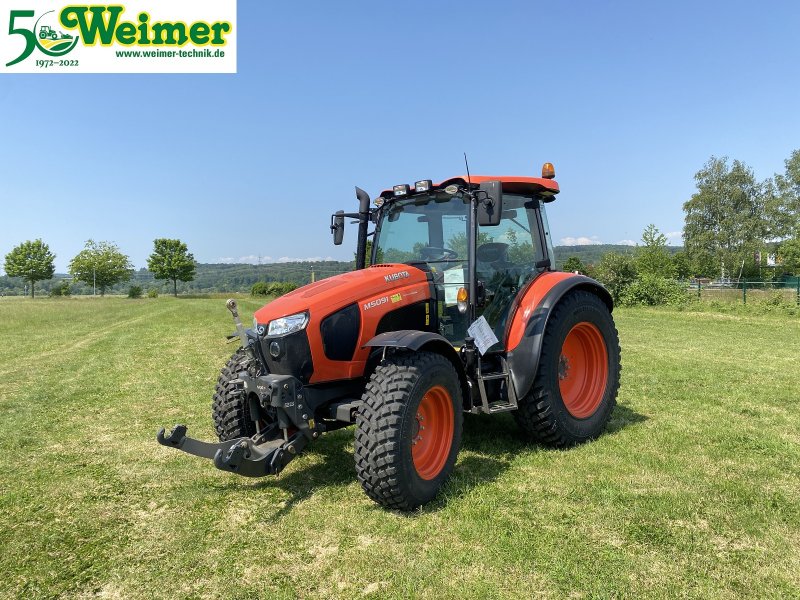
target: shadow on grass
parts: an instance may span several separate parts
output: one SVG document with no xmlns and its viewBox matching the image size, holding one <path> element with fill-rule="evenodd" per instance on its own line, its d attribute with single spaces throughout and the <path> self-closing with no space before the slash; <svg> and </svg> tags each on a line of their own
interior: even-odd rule
<svg viewBox="0 0 800 600">
<path fill-rule="evenodd" d="M 501 474 L 511 466 L 515 455 L 522 453 L 558 452 L 562 451 L 527 440 L 509 413 L 498 415 L 465 415 L 461 449 L 467 454 L 457 464 L 451 479 L 436 499 L 421 509 L 422 514 L 441 510 L 451 501 L 468 494 L 471 489 L 491 482 L 499 478 Z M 629 426 L 646 421 L 648 417 L 636 412 L 625 406 L 617 405 L 603 435 L 615 435 Z M 420 513 L 407 513 L 413 517 Z"/>
<path fill-rule="evenodd" d="M 523 452 L 534 453 L 556 451 L 547 447 L 527 440 L 509 414 L 495 415 L 465 415 L 461 448 L 463 452 L 448 483 L 436 499 L 419 511 L 399 514 L 410 517 L 441 510 L 451 501 L 466 495 L 474 488 L 494 481 L 511 465 L 513 456 Z M 304 456 L 314 456 L 315 462 L 305 465 L 302 457 L 292 464 L 295 468 L 276 477 L 269 477 L 259 480 L 252 485 L 252 489 L 277 489 L 289 497 L 273 515 L 280 518 L 291 512 L 295 505 L 311 496 L 319 489 L 346 486 L 356 481 L 356 477 L 352 452 L 348 447 L 352 442 L 352 429 L 345 429 L 323 436 L 310 447 Z M 615 409 L 606 431 L 606 435 L 615 435 L 627 427 L 644 421 L 648 418 L 626 407 L 618 405 Z M 232 481 L 221 488 L 225 491 L 242 486 L 240 481 Z"/>
<path fill-rule="evenodd" d="M 614 435 L 626 428 L 632 425 L 636 425 L 647 421 L 649 417 L 635 411 L 624 405 L 619 404 L 615 407 L 605 431 L 605 435 Z"/>
<path fill-rule="evenodd" d="M 516 453 L 523 450 L 530 451 L 546 451 L 550 448 L 527 439 L 509 413 L 497 415 L 465 415 L 462 448 L 481 453 L 495 454 L 508 453 Z M 617 404 L 602 435 L 614 435 L 626 428 L 646 421 L 648 417 L 638 413 L 626 406 Z"/>
<path fill-rule="evenodd" d="M 276 477 L 268 476 L 253 483 L 251 489 L 276 489 L 289 496 L 281 508 L 274 513 L 274 517 L 281 517 L 291 512 L 295 505 L 308 498 L 318 489 L 349 485 L 356 480 L 353 455 L 346 447 L 352 442 L 352 430 L 341 430 L 321 437 L 302 455 L 293 461 L 291 470 Z M 221 488 L 223 492 L 241 487 L 241 480 L 232 481 Z M 304 464 L 303 456 L 309 458 L 313 456 L 317 460 L 312 464 Z"/>
</svg>

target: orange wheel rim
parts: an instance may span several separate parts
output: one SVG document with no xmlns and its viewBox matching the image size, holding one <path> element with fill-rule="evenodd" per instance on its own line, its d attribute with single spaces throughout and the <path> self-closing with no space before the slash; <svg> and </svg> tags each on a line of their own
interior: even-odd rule
<svg viewBox="0 0 800 600">
<path fill-rule="evenodd" d="M 425 393 L 419 405 L 412 428 L 412 457 L 415 469 L 421 478 L 427 480 L 434 479 L 443 469 L 447 461 L 451 449 L 454 432 L 454 412 L 451 396 L 443 386 L 434 386 Z"/>
<path fill-rule="evenodd" d="M 605 393 L 608 377 L 608 352 L 601 332 L 594 324 L 587 322 L 580 322 L 571 329 L 564 340 L 558 366 L 559 388 L 564 403 L 568 411 L 573 417 L 581 419 L 589 417 L 594 414 L 600 404 Z"/>
</svg>

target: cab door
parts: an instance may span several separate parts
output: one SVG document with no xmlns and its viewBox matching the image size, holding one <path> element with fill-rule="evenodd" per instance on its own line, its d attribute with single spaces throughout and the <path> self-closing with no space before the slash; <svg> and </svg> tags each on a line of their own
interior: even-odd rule
<svg viewBox="0 0 800 600">
<path fill-rule="evenodd" d="M 479 227 L 476 251 L 476 278 L 484 290 L 484 300 L 478 304 L 478 314 L 485 318 L 499 340 L 503 339 L 510 308 L 519 291 L 533 279 L 548 268 L 544 263 L 544 259 L 549 257 L 548 242 L 544 233 L 546 229 L 543 222 L 541 205 L 539 199 L 506 194 L 503 199 L 503 210 L 499 225 Z"/>
</svg>

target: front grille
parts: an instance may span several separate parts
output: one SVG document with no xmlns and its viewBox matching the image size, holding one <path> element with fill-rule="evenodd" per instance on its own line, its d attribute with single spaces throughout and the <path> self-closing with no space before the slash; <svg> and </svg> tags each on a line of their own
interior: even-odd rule
<svg viewBox="0 0 800 600">
<path fill-rule="evenodd" d="M 307 384 L 313 373 L 313 363 L 306 329 L 295 333 L 279 337 L 260 338 L 264 357 L 267 363 L 267 368 L 270 373 L 280 375 L 291 375 L 301 380 L 302 384 Z M 280 351 L 278 357 L 273 357 L 270 352 L 270 346 L 274 341 L 279 345 Z"/>
</svg>

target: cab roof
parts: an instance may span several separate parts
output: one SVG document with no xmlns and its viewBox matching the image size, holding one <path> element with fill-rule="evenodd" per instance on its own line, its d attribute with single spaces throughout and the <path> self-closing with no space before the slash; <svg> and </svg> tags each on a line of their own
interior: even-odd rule
<svg viewBox="0 0 800 600">
<path fill-rule="evenodd" d="M 468 180 L 473 184 L 478 184 L 489 181 L 501 181 L 503 192 L 530 196 L 541 194 L 552 197 L 560 191 L 558 183 L 554 180 L 534 177 L 473 175 L 469 178 L 465 175 L 448 179 L 433 185 L 433 189 L 442 189 L 452 184 L 461 184 L 466 185 Z M 394 197 L 392 189 L 381 191 L 380 196 L 386 198 Z M 410 192 L 414 193 L 413 186 Z"/>
</svg>

